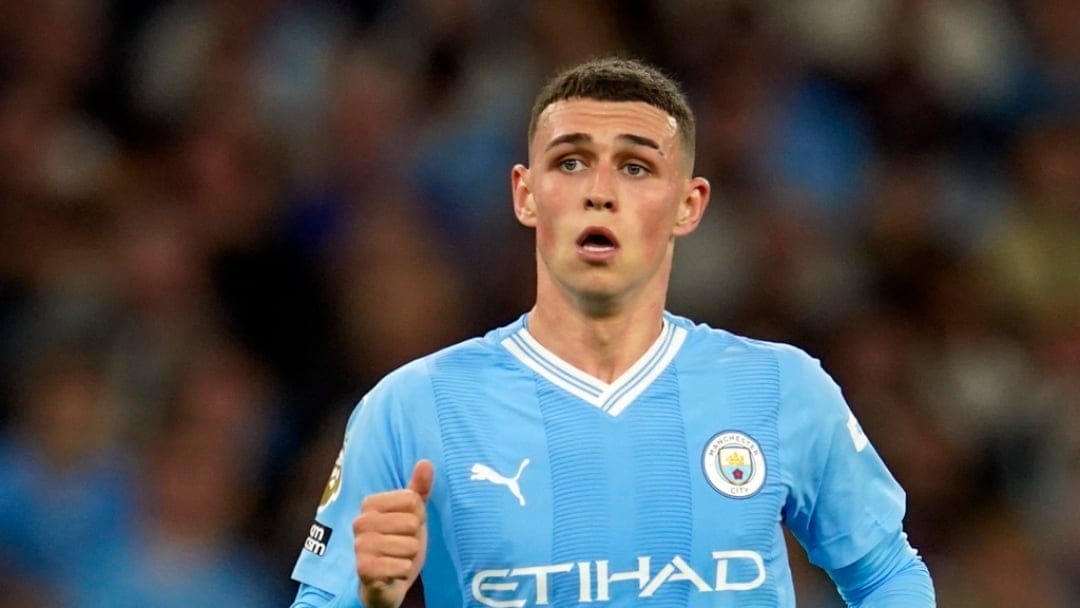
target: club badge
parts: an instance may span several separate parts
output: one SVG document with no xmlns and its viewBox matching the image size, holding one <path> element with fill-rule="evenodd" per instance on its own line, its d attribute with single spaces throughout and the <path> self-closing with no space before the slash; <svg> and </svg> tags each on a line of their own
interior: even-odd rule
<svg viewBox="0 0 1080 608">
<path fill-rule="evenodd" d="M 764 456 L 758 444 L 746 434 L 735 431 L 725 431 L 712 437 L 706 445 L 702 462 L 705 475 L 712 487 L 720 493 L 733 498 L 746 498 L 758 492 L 765 481 L 766 467 Z"/>
</svg>

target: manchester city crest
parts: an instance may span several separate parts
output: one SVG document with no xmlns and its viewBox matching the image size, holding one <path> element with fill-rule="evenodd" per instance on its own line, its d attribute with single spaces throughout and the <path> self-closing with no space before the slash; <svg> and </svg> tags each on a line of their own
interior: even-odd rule
<svg viewBox="0 0 1080 608">
<path fill-rule="evenodd" d="M 720 493 L 735 498 L 749 497 L 759 491 L 764 482 L 766 469 L 764 456 L 757 442 L 744 433 L 733 431 L 726 431 L 713 436 L 706 445 L 703 455 L 703 470 L 711 486 Z"/>
</svg>

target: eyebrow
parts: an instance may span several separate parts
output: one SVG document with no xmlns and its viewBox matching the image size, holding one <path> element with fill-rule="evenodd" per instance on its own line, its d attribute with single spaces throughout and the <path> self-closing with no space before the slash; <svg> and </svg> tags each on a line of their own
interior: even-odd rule
<svg viewBox="0 0 1080 608">
<path fill-rule="evenodd" d="M 563 135 L 555 138 L 546 146 L 545 150 L 549 150 L 557 146 L 565 144 L 575 144 L 588 143 L 593 141 L 592 137 L 585 133 L 576 132 Z M 657 142 L 650 138 L 633 134 L 621 134 L 616 136 L 616 140 L 621 140 L 629 142 L 633 144 L 650 148 L 660 151 L 660 146 Z"/>
</svg>

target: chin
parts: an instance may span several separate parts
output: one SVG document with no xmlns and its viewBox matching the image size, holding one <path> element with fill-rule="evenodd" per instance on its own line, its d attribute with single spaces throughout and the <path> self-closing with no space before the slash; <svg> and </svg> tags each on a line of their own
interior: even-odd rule
<svg viewBox="0 0 1080 608">
<path fill-rule="evenodd" d="M 577 296 L 579 300 L 589 312 L 596 313 L 614 309 L 620 292 L 612 286 L 603 286 L 593 283 L 583 289 L 577 290 Z"/>
</svg>

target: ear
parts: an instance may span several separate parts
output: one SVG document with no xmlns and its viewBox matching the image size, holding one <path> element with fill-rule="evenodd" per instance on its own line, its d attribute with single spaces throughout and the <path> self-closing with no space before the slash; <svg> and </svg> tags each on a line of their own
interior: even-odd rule
<svg viewBox="0 0 1080 608">
<path fill-rule="evenodd" d="M 708 204 L 711 190 L 710 183 L 705 178 L 697 177 L 689 180 L 687 192 L 679 204 L 673 234 L 678 237 L 684 236 L 694 231 L 700 223 Z"/>
<path fill-rule="evenodd" d="M 513 167 L 511 178 L 513 199 L 515 216 L 521 224 L 527 227 L 536 227 L 536 216 L 535 203 L 528 183 L 529 171 L 525 166 L 518 164 Z"/>
</svg>

